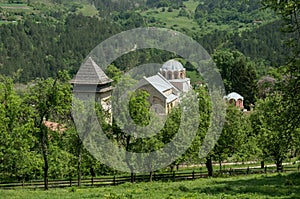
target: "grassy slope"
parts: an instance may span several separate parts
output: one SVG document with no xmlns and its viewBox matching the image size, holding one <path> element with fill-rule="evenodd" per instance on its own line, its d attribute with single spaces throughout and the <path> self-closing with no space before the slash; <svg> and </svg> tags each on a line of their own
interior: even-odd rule
<svg viewBox="0 0 300 199">
<path fill-rule="evenodd" d="M 179 11 L 180 10 L 173 9 L 173 11 L 172 12 L 168 12 L 166 7 L 164 12 L 162 12 L 162 8 L 157 9 L 155 8 L 153 9 L 149 9 L 145 11 L 141 11 L 140 13 L 144 16 L 151 17 L 153 17 L 163 23 L 164 28 L 172 28 L 176 30 L 180 28 L 186 28 L 190 30 L 192 29 L 196 31 L 198 30 L 199 31 L 200 29 L 196 22 L 191 19 L 182 16 L 178 17 Z M 195 9 L 197 6 L 198 2 L 195 2 L 191 0 L 187 2 L 185 2 L 186 7 L 187 5 L 187 10 L 191 12 L 193 14 Z M 154 25 L 155 27 L 155 24 L 151 24 L 149 25 Z"/>
<path fill-rule="evenodd" d="M 61 4 L 55 4 L 50 0 L 32 0 L 30 1 L 30 5 L 29 7 L 26 3 L 22 4 L 9 4 L 8 5 L 7 0 L 0 0 L 0 7 L 5 11 L 14 13 L 17 18 L 20 18 L 17 13 L 25 13 L 29 14 L 32 13 L 36 13 L 36 14 L 44 12 L 48 10 L 57 10 L 55 11 L 62 10 L 67 10 L 71 8 L 71 7 L 75 5 L 79 5 L 82 7 L 77 10 L 77 13 L 81 13 L 86 16 L 94 16 L 98 14 L 98 12 L 96 8 L 88 3 L 86 0 L 72 0 L 74 1 L 67 0 L 63 0 Z M 23 1 L 26 2 L 28 1 Z"/>
<path fill-rule="evenodd" d="M 77 13 L 81 13 L 85 16 L 94 16 L 98 14 L 98 11 L 95 7 L 95 6 L 88 4 L 84 5 L 83 6 L 81 9 L 77 10 Z"/>
<path fill-rule="evenodd" d="M 0 194 L 1 198 L 12 198 L 16 199 L 20 198 L 45 199 L 49 198 L 53 199 L 76 198 L 154 198 L 152 199 L 161 198 L 300 198 L 300 179 L 299 173 L 293 173 L 291 174 L 279 174 L 242 176 L 227 178 L 222 178 L 200 179 L 193 181 L 169 182 L 157 182 L 132 184 L 128 183 L 115 187 L 87 188 L 78 189 L 74 187 L 65 189 L 50 189 L 49 191 L 35 190 L 0 190 Z"/>
<path fill-rule="evenodd" d="M 158 8 L 149 9 L 145 11 L 140 11 L 141 15 L 148 17 L 152 17 L 160 21 L 161 26 L 167 28 L 171 28 L 175 30 L 187 32 L 192 32 L 197 34 L 204 35 L 212 32 L 216 30 L 225 30 L 231 32 L 236 31 L 240 32 L 257 28 L 257 26 L 250 24 L 239 23 L 227 24 L 217 24 L 213 22 L 207 22 L 205 26 L 200 27 L 197 23 L 193 18 L 195 13 L 195 10 L 199 3 L 198 1 L 191 0 L 183 2 L 187 11 L 192 14 L 190 18 L 183 16 L 178 16 L 180 10 L 173 9 L 173 12 L 169 12 L 167 7 L 163 13 L 162 8 Z M 269 12 L 260 10 L 260 12 L 264 12 L 267 17 L 262 24 L 266 24 L 274 20 L 272 16 Z M 157 22 L 149 25 L 152 26 L 157 26 Z"/>
</svg>

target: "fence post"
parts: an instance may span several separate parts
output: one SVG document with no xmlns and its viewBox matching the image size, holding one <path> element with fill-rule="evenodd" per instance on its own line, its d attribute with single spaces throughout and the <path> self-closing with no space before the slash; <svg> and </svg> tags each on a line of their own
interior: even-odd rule
<svg viewBox="0 0 300 199">
<path fill-rule="evenodd" d="M 72 180 L 71 176 L 69 180 L 70 186 L 71 188 L 72 186 Z"/>
<path fill-rule="evenodd" d="M 113 185 L 116 185 L 116 178 L 114 174 L 113 181 Z"/>
<path fill-rule="evenodd" d="M 264 171 L 266 174 L 267 172 L 267 166 L 265 166 Z"/>
<path fill-rule="evenodd" d="M 175 171 L 173 171 L 173 181 L 175 181 Z"/>
<path fill-rule="evenodd" d="M 231 177 L 232 173 L 232 168 L 230 168 L 229 170 L 229 174 Z"/>
<path fill-rule="evenodd" d="M 248 165 L 247 170 L 247 174 L 249 174 L 250 170 Z"/>
<path fill-rule="evenodd" d="M 92 175 L 91 182 L 92 186 L 91 184 L 92 187 L 94 183 L 94 177 Z"/>
<path fill-rule="evenodd" d="M 192 177 L 193 181 L 195 178 L 195 171 L 193 170 Z"/>
<path fill-rule="evenodd" d="M 264 167 L 264 161 L 261 161 L 261 169 L 264 169 L 265 165 Z"/>
</svg>

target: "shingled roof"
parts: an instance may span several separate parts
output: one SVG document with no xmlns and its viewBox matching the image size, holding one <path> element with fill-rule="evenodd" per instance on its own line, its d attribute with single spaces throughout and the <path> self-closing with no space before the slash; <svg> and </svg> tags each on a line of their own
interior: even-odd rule
<svg viewBox="0 0 300 199">
<path fill-rule="evenodd" d="M 79 84 L 84 85 L 82 84 L 91 85 L 107 84 L 113 81 L 108 77 L 106 75 L 103 71 L 94 61 L 90 56 L 80 68 L 78 72 L 74 78 L 69 82 L 72 84 Z"/>
</svg>

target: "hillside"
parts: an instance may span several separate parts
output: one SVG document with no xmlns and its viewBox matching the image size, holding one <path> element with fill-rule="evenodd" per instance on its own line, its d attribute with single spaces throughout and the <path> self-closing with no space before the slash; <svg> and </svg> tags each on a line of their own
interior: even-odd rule
<svg viewBox="0 0 300 199">
<path fill-rule="evenodd" d="M 200 1 L 192 0 L 158 0 L 154 1 L 136 0 L 110 1 L 98 0 L 77 0 L 73 1 L 63 0 L 24 0 L 14 1 L 0 0 L 0 14 L 2 27 L 0 32 L 1 36 L 0 63 L 5 67 L 0 67 L 0 73 L 8 75 L 12 75 L 22 69 L 20 81 L 26 82 L 37 77 L 47 77 L 55 75 L 58 70 L 66 69 L 73 75 L 78 68 L 83 57 L 100 42 L 104 39 L 118 32 L 138 27 L 154 26 L 173 29 L 184 33 L 192 37 L 205 47 L 209 53 L 214 53 L 216 49 L 228 48 L 239 50 L 252 59 L 257 60 L 265 65 L 278 67 L 285 62 L 281 55 L 284 51 L 283 38 L 273 13 L 260 8 L 259 0 L 251 1 L 240 0 L 236 1 L 226 0 L 204 0 Z M 118 64 L 125 69 L 134 65 L 126 59 L 121 59 Z M 128 56 L 137 60 L 142 53 Z M 106 29 L 108 33 L 98 34 Z M 151 60 L 162 60 L 162 58 L 155 58 Z M 152 56 L 158 53 L 149 52 Z"/>
</svg>

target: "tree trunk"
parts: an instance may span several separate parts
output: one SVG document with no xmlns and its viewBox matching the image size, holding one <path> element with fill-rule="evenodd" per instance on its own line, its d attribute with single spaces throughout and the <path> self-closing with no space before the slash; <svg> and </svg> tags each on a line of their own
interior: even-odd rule
<svg viewBox="0 0 300 199">
<path fill-rule="evenodd" d="M 208 171 L 208 176 L 213 176 L 213 173 L 212 160 L 210 156 L 206 158 L 206 164 L 205 162 L 206 166 L 206 167 Z"/>
<path fill-rule="evenodd" d="M 130 161 L 129 153 L 127 153 L 128 150 L 129 152 L 130 146 L 130 141 L 131 137 L 129 134 L 126 139 L 126 159 L 126 163 L 131 172 L 131 183 L 134 183 L 134 176 L 133 167 L 131 165 L 129 159 Z"/>
<path fill-rule="evenodd" d="M 174 165 L 173 162 L 170 166 L 171 170 L 172 173 L 174 170 Z"/>
<path fill-rule="evenodd" d="M 131 183 L 134 183 L 135 182 L 134 178 L 134 174 L 135 173 L 131 172 Z"/>
<path fill-rule="evenodd" d="M 264 161 L 261 161 L 261 169 L 264 169 L 265 165 L 264 167 Z"/>
<path fill-rule="evenodd" d="M 150 174 L 149 175 L 149 181 L 152 182 L 153 175 L 152 164 L 152 158 L 150 158 L 149 163 Z"/>
<path fill-rule="evenodd" d="M 78 180 L 77 184 L 79 188 L 81 185 L 81 174 L 82 176 L 81 169 L 81 148 L 82 142 L 80 138 L 78 138 L 78 146 L 77 153 L 78 157 L 77 168 Z"/>
<path fill-rule="evenodd" d="M 48 190 L 48 168 L 49 170 L 48 161 L 48 153 L 47 140 L 48 138 L 46 133 L 45 132 L 42 132 L 42 150 L 44 162 L 44 169 L 43 167 L 44 173 L 44 189 L 47 190 Z M 41 130 L 43 131 L 43 129 Z"/>
<path fill-rule="evenodd" d="M 277 172 L 279 172 L 283 170 L 282 165 L 282 159 L 278 158 L 280 159 L 278 159 L 275 161 L 276 165 Z"/>
<path fill-rule="evenodd" d="M 152 182 L 153 176 L 153 172 L 151 171 L 150 170 L 149 181 Z"/>
<path fill-rule="evenodd" d="M 222 170 L 222 161 L 219 161 L 219 164 L 220 174 Z"/>
</svg>

